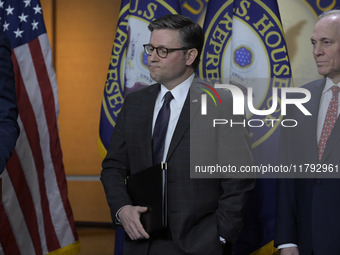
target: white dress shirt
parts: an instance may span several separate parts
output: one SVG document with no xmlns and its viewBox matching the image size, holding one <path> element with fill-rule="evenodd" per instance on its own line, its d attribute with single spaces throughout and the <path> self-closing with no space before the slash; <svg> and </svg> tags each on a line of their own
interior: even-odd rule
<svg viewBox="0 0 340 255">
<path fill-rule="evenodd" d="M 170 91 L 174 97 L 170 103 L 170 117 L 167 131 L 165 140 L 163 157 L 162 162 L 165 162 L 167 154 L 173 134 L 175 129 L 181 112 L 185 101 L 189 91 L 189 89 L 194 79 L 194 73 L 191 76 Z M 154 112 L 153 116 L 152 133 L 153 134 L 155 123 L 159 112 L 163 104 L 164 100 L 164 96 L 169 90 L 163 85 L 161 85 L 161 89 L 155 102 Z"/>
</svg>

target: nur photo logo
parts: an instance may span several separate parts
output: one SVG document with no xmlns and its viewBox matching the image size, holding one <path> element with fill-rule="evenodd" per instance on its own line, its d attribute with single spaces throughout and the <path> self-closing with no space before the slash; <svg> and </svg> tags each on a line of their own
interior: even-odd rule
<svg viewBox="0 0 340 255">
<path fill-rule="evenodd" d="M 198 87 L 200 89 L 206 93 L 206 94 L 202 94 L 201 97 L 202 104 L 201 107 L 201 113 L 202 115 L 206 115 L 207 113 L 207 93 L 212 99 L 216 107 L 217 105 L 217 103 L 213 94 L 215 94 L 215 95 L 219 101 L 219 102 L 222 107 L 222 101 L 218 93 L 215 88 L 210 85 L 206 84 L 201 82 L 200 84 L 201 84 L 207 88 Z M 212 93 L 208 90 L 209 88 L 212 92 Z"/>
<path fill-rule="evenodd" d="M 256 116 L 269 116 L 275 112 L 279 111 L 282 116 L 285 116 L 287 112 L 287 105 L 294 105 L 306 116 L 311 116 L 311 114 L 304 105 L 306 103 L 311 99 L 311 94 L 307 89 L 303 88 L 282 87 L 282 88 L 273 87 L 271 92 L 272 96 L 271 105 L 268 105 L 268 109 L 256 109 L 253 100 L 254 90 L 251 86 L 243 89 L 235 85 L 229 84 L 215 84 L 214 87 L 208 84 L 200 83 L 206 87 L 204 88 L 199 88 L 206 93 L 201 95 L 201 115 L 208 115 L 207 102 L 207 95 L 211 97 L 216 107 L 218 105 L 215 98 L 219 100 L 221 107 L 223 104 L 221 98 L 216 89 L 220 89 L 229 90 L 232 96 L 233 102 L 232 106 L 233 108 L 233 115 L 245 115 L 245 111 L 246 109 L 252 114 Z M 232 120 L 224 119 L 213 119 L 213 128 L 217 125 L 223 125 L 228 124 L 233 125 L 242 124 L 243 126 L 256 127 L 261 127 L 265 125 L 269 125 L 274 126 L 276 122 L 280 121 L 283 127 L 294 127 L 298 125 L 297 121 L 293 119 L 285 119 L 283 120 L 270 118 L 270 119 L 263 118 L 261 119 L 252 118 L 247 121 L 239 122 L 233 122 Z"/>
</svg>

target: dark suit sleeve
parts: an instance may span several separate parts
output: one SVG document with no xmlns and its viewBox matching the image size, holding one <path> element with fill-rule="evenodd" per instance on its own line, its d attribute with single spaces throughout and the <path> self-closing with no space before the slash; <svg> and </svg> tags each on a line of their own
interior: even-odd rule
<svg viewBox="0 0 340 255">
<path fill-rule="evenodd" d="M 150 133 L 141 131 L 152 121 L 154 102 L 159 90 L 159 84 L 154 84 L 129 94 L 126 97 L 114 129 L 111 139 L 106 158 L 103 160 L 102 167 L 101 179 L 110 209 L 113 222 L 115 222 L 115 217 L 118 210 L 123 206 L 132 204 L 131 200 L 128 194 L 125 182 L 127 175 L 133 174 L 141 170 L 152 166 L 151 135 L 151 125 L 150 128 Z M 144 141 L 148 141 L 150 146 L 145 145 Z M 150 122 L 145 123 L 145 119 L 150 119 Z"/>
<path fill-rule="evenodd" d="M 274 243 L 276 247 L 283 244 L 292 243 L 297 244 L 296 209 L 295 179 L 278 178 L 276 188 L 276 206 L 275 229 L 275 239 Z M 294 163 L 293 136 L 294 129 L 286 128 L 281 128 L 280 133 L 279 146 L 278 163 L 284 165 L 289 165 Z M 288 111 L 287 119 L 292 117 Z"/>
<path fill-rule="evenodd" d="M 112 221 L 115 223 L 115 217 L 117 212 L 122 206 L 127 205 L 132 203 L 129 197 L 126 189 L 125 180 L 129 170 L 129 164 L 128 159 L 127 146 L 125 136 L 126 127 L 125 123 L 126 113 L 126 105 L 128 105 L 128 97 L 127 97 L 120 113 L 115 127 L 112 136 L 108 152 L 102 164 L 101 181 L 103 185 L 106 196 L 111 212 Z"/>
<path fill-rule="evenodd" d="M 277 183 L 277 193 L 276 218 L 275 239 L 275 243 L 274 241 L 276 247 L 280 245 L 290 243 L 297 244 L 296 218 L 295 214 L 296 210 L 295 199 L 295 187 L 293 179 L 279 179 Z"/>
<path fill-rule="evenodd" d="M 19 128 L 17 122 L 18 112 L 16 100 L 16 96 L 14 75 L 12 62 L 11 57 L 11 52 L 8 39 L 0 33 L 0 174 L 4 170 L 6 163 L 14 149 L 19 132 Z"/>
<path fill-rule="evenodd" d="M 218 202 L 218 208 L 216 212 L 219 232 L 221 236 L 231 243 L 235 242 L 242 228 L 243 222 L 242 216 L 246 203 L 249 192 L 254 188 L 255 180 L 253 175 L 245 174 L 234 176 L 232 173 L 232 178 L 225 178 L 221 181 L 222 193 Z M 229 125 L 221 126 L 218 132 L 218 160 L 219 164 L 224 165 L 236 166 L 238 170 L 242 166 L 253 165 L 253 159 L 251 149 L 250 138 L 248 130 L 241 124 L 231 126 Z M 236 123 L 241 123 L 245 120 L 244 116 L 237 116 L 232 114 L 232 100 L 231 96 L 228 92 L 225 99 L 222 101 L 227 103 L 222 113 L 222 117 L 227 118 L 229 122 L 232 120 Z M 220 96 L 223 93 L 219 92 Z"/>
</svg>

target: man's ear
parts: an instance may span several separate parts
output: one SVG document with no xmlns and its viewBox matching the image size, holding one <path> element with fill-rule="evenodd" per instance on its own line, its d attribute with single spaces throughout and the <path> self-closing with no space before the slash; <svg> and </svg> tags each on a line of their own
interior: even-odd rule
<svg viewBox="0 0 340 255">
<path fill-rule="evenodd" d="M 186 63 L 188 66 L 192 65 L 195 60 L 198 56 L 198 50 L 194 48 L 187 50 L 186 55 Z"/>
</svg>

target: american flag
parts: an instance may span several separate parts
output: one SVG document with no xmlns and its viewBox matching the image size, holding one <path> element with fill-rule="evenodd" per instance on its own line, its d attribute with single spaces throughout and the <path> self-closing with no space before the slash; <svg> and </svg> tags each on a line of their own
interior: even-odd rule
<svg viewBox="0 0 340 255">
<path fill-rule="evenodd" d="M 20 128 L 20 133 L 15 150 L 2 175 L 3 191 L 2 204 L 0 201 L 0 254 L 50 254 L 77 254 L 80 249 L 72 212 L 67 196 L 67 186 L 62 159 L 62 155 L 58 131 L 57 119 L 59 110 L 56 79 L 52 63 L 51 49 L 45 28 L 41 6 L 39 0 L 0 0 L 0 28 L 11 41 L 12 55 L 15 76 L 19 115 L 18 121 Z"/>
</svg>

